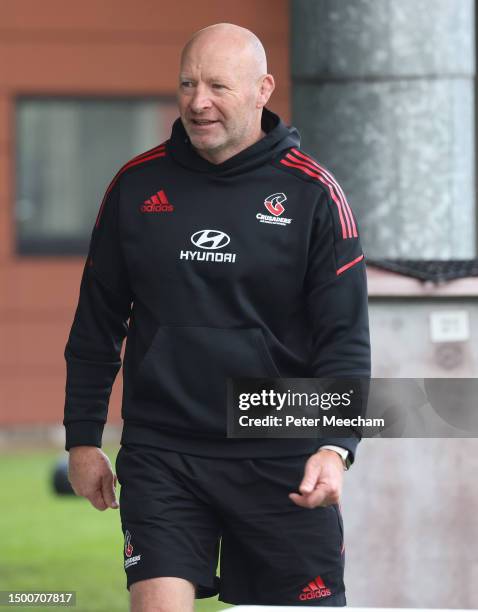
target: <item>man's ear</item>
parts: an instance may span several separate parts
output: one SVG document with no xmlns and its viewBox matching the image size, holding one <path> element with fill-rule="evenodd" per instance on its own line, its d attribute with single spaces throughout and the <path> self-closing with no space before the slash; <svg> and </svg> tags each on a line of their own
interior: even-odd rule
<svg viewBox="0 0 478 612">
<path fill-rule="evenodd" d="M 261 77 L 261 82 L 260 86 L 259 93 L 256 105 L 257 108 L 263 108 L 267 103 L 275 88 L 275 83 L 274 78 L 271 74 L 267 74 Z"/>
</svg>

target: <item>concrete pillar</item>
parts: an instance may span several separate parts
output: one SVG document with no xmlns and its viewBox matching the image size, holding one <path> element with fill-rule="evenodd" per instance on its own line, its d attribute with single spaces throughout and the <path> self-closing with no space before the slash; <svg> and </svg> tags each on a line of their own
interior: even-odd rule
<svg viewBox="0 0 478 612">
<path fill-rule="evenodd" d="M 343 185 L 358 216 L 366 254 L 371 257 L 446 258 L 467 258 L 475 256 L 474 136 L 474 77 L 475 71 L 474 4 L 471 0 L 291 0 L 292 99 L 293 122 L 301 131 L 303 148 L 314 155 L 332 171 Z"/>
<path fill-rule="evenodd" d="M 358 216 L 365 252 L 370 257 L 462 258 L 475 257 L 474 128 L 475 21 L 473 0 L 291 0 L 293 121 L 302 133 L 302 147 L 329 167 L 343 185 Z M 474 510 L 478 505 L 476 481 L 478 441 L 474 439 L 392 439 L 363 441 L 359 446 L 356 463 L 345 477 L 343 508 L 345 523 L 348 602 L 350 606 L 438 608 L 478 608 L 478 524 Z M 407 345 L 403 329 L 395 329 L 387 347 L 380 324 L 385 314 L 394 317 L 393 305 L 372 304 L 371 313 L 373 363 L 375 376 L 433 376 L 433 365 L 426 358 L 426 330 L 420 328 Z M 412 318 L 414 327 L 421 325 L 414 310 L 404 305 L 402 316 Z M 408 371 L 401 375 L 392 365 L 395 358 Z M 471 375 L 477 376 L 476 361 L 470 360 Z"/>
</svg>

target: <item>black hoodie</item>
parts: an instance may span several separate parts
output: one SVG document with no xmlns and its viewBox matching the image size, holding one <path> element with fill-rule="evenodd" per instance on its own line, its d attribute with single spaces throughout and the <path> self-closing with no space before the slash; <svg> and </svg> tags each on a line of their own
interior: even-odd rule
<svg viewBox="0 0 478 612">
<path fill-rule="evenodd" d="M 100 446 L 112 384 L 121 365 L 121 345 L 127 334 L 123 368 L 122 443 L 147 444 L 187 453 L 223 457 L 266 457 L 311 453 L 324 444 L 338 444 L 354 454 L 357 439 L 231 439 L 226 437 L 226 379 L 245 377 L 369 377 L 370 358 L 365 267 L 355 219 L 339 185 L 325 168 L 299 149 L 299 134 L 294 127 L 289 128 L 273 113 L 264 108 L 262 124 L 266 137 L 222 163 L 212 164 L 194 152 L 180 119 L 175 120 L 170 140 L 123 165 L 108 188 L 97 217 L 82 277 L 78 306 L 65 351 L 67 370 L 65 414 L 66 449 L 80 445 Z"/>
</svg>

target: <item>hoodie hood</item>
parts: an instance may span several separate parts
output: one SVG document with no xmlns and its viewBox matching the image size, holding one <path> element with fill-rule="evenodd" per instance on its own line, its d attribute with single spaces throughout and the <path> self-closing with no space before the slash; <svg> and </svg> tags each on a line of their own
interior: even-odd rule
<svg viewBox="0 0 478 612">
<path fill-rule="evenodd" d="M 266 135 L 257 142 L 223 162 L 219 164 L 213 164 L 199 155 L 192 145 L 180 118 L 174 122 L 170 139 L 167 144 L 168 152 L 175 161 L 182 166 L 194 171 L 219 176 L 229 176 L 249 171 L 256 167 L 264 164 L 276 157 L 282 151 L 291 147 L 300 147 L 300 136 L 298 130 L 292 126 L 286 126 L 279 116 L 264 107 L 261 122 L 261 126 Z"/>
</svg>

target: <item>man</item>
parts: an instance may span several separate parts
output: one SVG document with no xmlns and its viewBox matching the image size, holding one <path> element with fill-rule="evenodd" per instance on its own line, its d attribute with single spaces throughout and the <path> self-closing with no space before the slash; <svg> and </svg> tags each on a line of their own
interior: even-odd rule
<svg viewBox="0 0 478 612">
<path fill-rule="evenodd" d="M 219 593 L 221 601 L 239 604 L 314 605 L 345 605 L 343 533 L 339 505 L 345 460 L 353 462 L 356 439 L 230 439 L 226 437 L 226 378 L 370 376 L 370 363 L 365 272 L 355 219 L 340 187 L 330 173 L 299 149 L 299 135 L 265 107 L 275 87 L 262 44 L 252 32 L 231 24 L 217 24 L 196 32 L 181 55 L 178 97 L 180 115 L 167 142 L 131 160 L 115 176 L 99 210 L 82 279 L 79 303 L 66 349 L 67 379 L 65 414 L 66 449 L 70 451 L 69 477 L 76 493 L 86 497 L 99 510 L 118 507 L 115 492 L 116 478 L 107 457 L 100 449 L 111 385 L 120 367 L 120 351 L 124 336 L 128 336 L 123 372 L 123 433 L 116 468 L 121 487 L 120 506 L 125 543 L 124 558 L 132 611 L 192 611 L 195 598 Z M 221 540 L 221 580 L 214 577 Z"/>
</svg>

